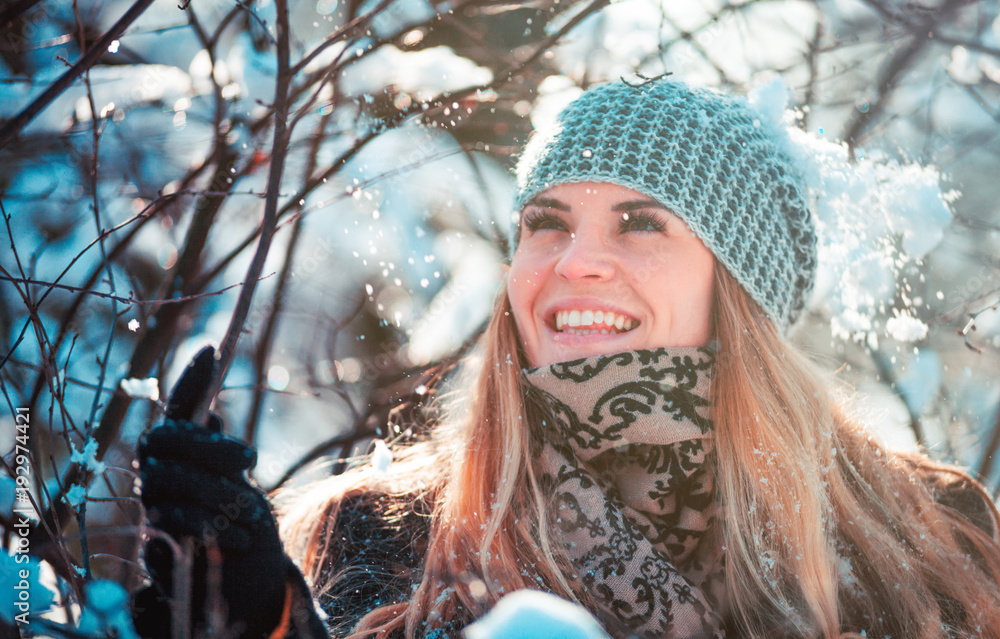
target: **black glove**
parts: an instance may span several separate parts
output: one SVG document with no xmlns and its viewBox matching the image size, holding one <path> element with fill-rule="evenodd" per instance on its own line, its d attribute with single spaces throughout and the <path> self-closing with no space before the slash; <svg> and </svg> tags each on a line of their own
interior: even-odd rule
<svg viewBox="0 0 1000 639">
<path fill-rule="evenodd" d="M 205 629 L 213 611 L 225 622 L 230 636 L 256 639 L 269 636 L 281 624 L 290 588 L 309 603 L 308 591 L 300 574 L 284 553 L 270 505 L 262 491 L 246 479 L 245 472 L 257 463 L 254 448 L 223 435 L 219 417 L 210 414 L 207 426 L 191 423 L 198 406 L 209 399 L 204 396 L 215 373 L 214 349 L 207 347 L 196 356 L 173 390 L 167 408 L 165 423 L 140 438 L 138 452 L 143 501 L 150 524 L 183 545 L 190 538 L 195 548 L 190 609 L 192 636 Z M 169 637 L 172 608 L 180 604 L 172 600 L 175 562 L 169 542 L 155 537 L 146 545 L 145 560 L 154 584 L 132 599 L 137 630 L 144 637 Z M 322 628 L 308 604 L 306 625 L 314 629 Z M 208 580 L 220 584 L 219 589 L 209 585 Z"/>
</svg>

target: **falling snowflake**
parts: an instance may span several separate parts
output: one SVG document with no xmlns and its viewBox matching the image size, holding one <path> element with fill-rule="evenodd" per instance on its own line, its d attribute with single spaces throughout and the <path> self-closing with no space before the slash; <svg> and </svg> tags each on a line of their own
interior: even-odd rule
<svg viewBox="0 0 1000 639">
<path fill-rule="evenodd" d="M 928 326 L 920 320 L 906 313 L 900 313 L 898 309 L 893 309 L 894 317 L 890 318 L 886 323 L 887 332 L 895 339 L 902 342 L 913 342 L 921 340 L 927 336 L 928 330 Z"/>
<path fill-rule="evenodd" d="M 372 456 L 371 465 L 374 471 L 378 474 L 383 474 L 387 472 L 389 467 L 393 460 L 392 454 L 383 440 L 379 439 L 374 441 L 374 451 Z"/>
</svg>

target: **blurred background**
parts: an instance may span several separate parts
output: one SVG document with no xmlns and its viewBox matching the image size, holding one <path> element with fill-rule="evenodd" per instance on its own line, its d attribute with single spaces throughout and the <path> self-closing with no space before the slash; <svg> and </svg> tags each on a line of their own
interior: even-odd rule
<svg viewBox="0 0 1000 639">
<path fill-rule="evenodd" d="M 0 452 L 0 521 L 10 542 L 17 408 L 30 412 L 32 552 L 48 559 L 71 588 L 97 575 L 135 586 L 140 507 L 132 491 L 134 446 L 140 433 L 159 421 L 168 390 L 201 345 L 223 342 L 260 236 L 270 165 L 283 156 L 273 238 L 231 368 L 216 404 L 230 435 L 248 440 L 261 451 L 255 478 L 267 489 L 340 470 L 338 458 L 363 451 L 371 438 L 397 436 L 389 421 L 407 426 L 434 385 L 427 367 L 450 365 L 482 328 L 501 278 L 511 230 L 514 160 L 531 132 L 592 83 L 670 76 L 739 94 L 781 79 L 804 146 L 844 164 L 826 164 L 824 201 L 844 218 L 827 221 L 826 266 L 808 312 L 789 337 L 854 389 L 856 404 L 878 438 L 968 467 L 994 491 L 1000 484 L 1000 310 L 1000 4 L 986 0 L 653 1 L 309 0 L 288 6 L 290 66 L 278 62 L 283 4 L 270 0 L 9 1 L 0 6 L 0 197 L 4 218 L 0 255 Z M 277 76 L 288 81 L 290 135 L 286 144 L 273 145 Z M 66 76 L 88 50 L 86 71 Z M 15 119 L 33 103 L 41 107 L 31 118 Z"/>
</svg>

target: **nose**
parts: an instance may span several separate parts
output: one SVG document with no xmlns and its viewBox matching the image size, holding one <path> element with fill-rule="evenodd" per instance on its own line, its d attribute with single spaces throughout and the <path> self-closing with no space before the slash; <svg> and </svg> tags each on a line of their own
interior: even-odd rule
<svg viewBox="0 0 1000 639">
<path fill-rule="evenodd" d="M 591 279 L 602 281 L 611 279 L 614 274 L 615 267 L 603 237 L 598 233 L 578 229 L 573 235 L 570 242 L 564 246 L 555 266 L 555 273 L 561 277 L 571 280 L 582 279 Z"/>
</svg>

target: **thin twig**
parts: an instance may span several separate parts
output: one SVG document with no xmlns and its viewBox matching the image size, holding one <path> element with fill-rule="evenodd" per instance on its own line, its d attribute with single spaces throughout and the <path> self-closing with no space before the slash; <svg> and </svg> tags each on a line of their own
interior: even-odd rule
<svg viewBox="0 0 1000 639">
<path fill-rule="evenodd" d="M 980 315 L 990 310 L 997 311 L 1000 306 L 1000 302 L 995 302 L 973 313 L 969 313 L 969 321 L 960 329 L 958 329 L 958 334 L 963 337 L 965 346 L 969 349 L 979 354 L 983 353 L 984 349 L 973 345 L 969 340 L 969 334 L 977 330 L 976 323 Z"/>
<path fill-rule="evenodd" d="M 58 289 L 70 291 L 132 305 L 164 305 L 185 303 L 194 300 L 218 296 L 232 289 L 244 286 L 247 282 L 242 282 L 226 286 L 220 289 L 206 293 L 201 293 L 165 299 L 158 299 L 142 300 L 134 298 L 134 293 L 130 293 L 129 297 L 123 297 L 97 291 L 86 288 L 31 279 L 20 278 L 12 276 L 0 265 L 0 281 L 8 281 L 14 283 L 43 286 L 49 289 Z M 269 278 L 273 273 L 259 277 L 256 281 Z"/>
<path fill-rule="evenodd" d="M 249 234 L 225 256 L 210 268 L 206 270 L 192 286 L 195 291 L 206 286 L 222 273 L 230 263 L 252 244 L 259 234 L 259 228 Z M 354 190 L 363 190 L 384 180 L 435 161 L 448 158 L 465 152 L 465 149 L 445 151 L 389 170 L 362 181 L 353 187 Z M 322 180 L 310 179 L 305 187 L 279 211 L 278 218 L 281 222 L 279 229 L 287 223 L 286 218 L 292 216 L 292 223 L 300 216 L 314 212 L 316 207 L 300 208 L 296 203 L 310 194 L 324 183 Z M 331 165 L 342 166 L 359 152 L 364 144 L 353 147 Z M 340 192 L 330 199 L 323 202 L 323 205 L 351 197 L 351 193 Z"/>
<path fill-rule="evenodd" d="M 330 46 L 337 43 L 363 28 L 377 15 L 393 2 L 393 0 L 381 0 L 379 4 L 366 14 L 356 17 L 330 35 L 318 46 L 292 67 L 291 74 L 296 75 L 321 53 Z"/>
<path fill-rule="evenodd" d="M 268 27 L 265 21 L 243 0 L 235 0 L 237 10 L 243 10 L 253 18 L 258 24 L 269 42 L 274 46 L 279 46 L 275 39 L 268 30 Z"/>
<path fill-rule="evenodd" d="M 934 42 L 950 46 L 961 46 L 967 49 L 983 53 L 1000 58 L 1000 48 L 987 45 L 980 41 L 976 41 L 944 35 L 935 32 L 932 39 Z"/>
<path fill-rule="evenodd" d="M 68 87 L 86 70 L 93 66 L 107 50 L 111 43 L 116 39 L 152 4 L 154 0 L 137 0 L 123 16 L 100 38 L 92 46 L 75 64 L 29 105 L 16 116 L 0 127 L 0 149 L 4 148 L 31 120 Z"/>
<path fill-rule="evenodd" d="M 117 325 L 118 308 L 116 282 L 107 254 L 101 222 L 98 188 L 98 172 L 100 141 L 102 129 L 96 108 L 90 77 L 90 68 L 83 73 L 83 78 L 87 97 L 91 112 L 92 142 L 92 152 L 90 164 L 90 176 L 91 203 L 98 244 L 104 269 L 107 276 L 111 294 L 111 314 L 113 319 L 109 323 L 108 334 L 103 357 L 100 361 L 98 373 L 97 391 L 94 395 L 89 416 L 86 421 L 87 427 L 87 437 L 89 438 L 100 403 Z M 83 23 L 79 14 L 78 1 L 74 0 L 73 8 L 78 30 L 79 42 L 81 49 L 85 46 L 86 40 Z M 86 577 L 90 578 L 89 558 L 84 548 L 83 560 Z M 81 538 L 85 539 L 81 531 Z"/>
<path fill-rule="evenodd" d="M 291 77 L 289 70 L 290 47 L 289 42 L 290 37 L 287 0 L 275 0 L 277 13 L 277 67 L 274 103 L 274 131 L 272 151 L 270 162 L 263 220 L 257 250 L 248 270 L 246 285 L 242 288 L 227 332 L 220 349 L 218 373 L 212 381 L 205 395 L 208 401 L 197 410 L 192 421 L 199 424 L 205 419 L 209 403 L 219 391 L 228 369 L 236 354 L 236 348 L 251 305 L 256 285 L 266 259 L 277 222 L 278 201 L 283 170 L 289 142 L 287 134 L 288 96 Z"/>
<path fill-rule="evenodd" d="M 9 353 L 5 361 L 16 367 L 41 373 L 47 370 L 44 366 L 27 361 L 12 357 L 13 353 Z M 66 383 L 88 390 L 95 391 L 99 389 L 96 384 L 65 374 L 59 377 Z M 109 387 L 104 387 L 100 390 L 106 394 L 126 394 L 120 389 Z"/>
<path fill-rule="evenodd" d="M 823 33 L 823 17 L 819 12 L 814 29 L 813 36 L 809 43 L 809 47 L 806 58 L 809 75 L 803 100 L 803 105 L 809 109 L 803 109 L 802 121 L 801 125 L 803 129 L 808 130 L 809 119 L 815 97 L 818 68 L 817 70 L 819 56 L 818 53 L 821 45 Z"/>
<path fill-rule="evenodd" d="M 254 373 L 256 389 L 253 394 L 251 408 L 245 430 L 245 441 L 255 446 L 256 433 L 265 400 L 264 381 L 269 356 L 276 335 L 286 296 L 286 288 L 290 279 L 294 256 L 302 231 L 304 216 L 298 215 L 295 219 L 285 252 L 284 261 L 274 289 L 272 308 L 265 321 L 264 327 L 257 344 L 254 357 Z M 309 176 L 315 171 L 317 159 L 325 131 L 332 116 L 332 111 L 321 117 L 312 139 L 304 176 Z"/>
<path fill-rule="evenodd" d="M 840 137 L 847 142 L 851 157 L 862 133 L 880 116 L 900 78 L 906 74 L 924 48 L 931 40 L 934 22 L 927 18 L 915 23 L 906 23 L 907 28 L 912 34 L 909 43 L 897 50 L 889 59 L 880 71 L 874 95 L 869 101 L 869 107 L 864 113 L 856 109 L 844 129 L 844 134 Z M 947 0 L 942 6 L 934 11 L 939 21 L 964 4 L 966 0 Z M 899 17 L 881 4 L 880 0 L 867 0 L 867 3 L 878 11 L 888 20 L 899 22 Z"/>
<path fill-rule="evenodd" d="M 217 60 L 214 45 L 221 30 L 210 36 L 206 33 L 196 15 L 192 6 L 188 4 L 186 8 L 191 26 L 203 48 L 208 53 L 211 72 L 209 74 L 215 106 L 213 111 L 214 123 L 214 131 L 218 132 L 222 131 L 222 122 L 225 116 L 225 101 L 222 95 L 222 90 L 216 77 Z M 223 24 L 219 29 L 225 28 Z"/>
</svg>

